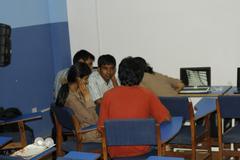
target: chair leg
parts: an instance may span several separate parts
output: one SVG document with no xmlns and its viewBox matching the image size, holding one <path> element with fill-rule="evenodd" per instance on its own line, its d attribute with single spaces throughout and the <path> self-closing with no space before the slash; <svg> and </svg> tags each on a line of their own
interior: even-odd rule
<svg viewBox="0 0 240 160">
<path fill-rule="evenodd" d="M 222 160 L 223 156 L 223 144 L 221 143 L 219 143 L 219 149 L 218 156 L 218 160 Z"/>
<path fill-rule="evenodd" d="M 165 143 L 164 145 L 163 143 L 161 147 L 160 155 L 163 156 L 165 155 L 166 147 Z"/>
<path fill-rule="evenodd" d="M 234 151 L 237 151 L 238 153 L 239 144 L 234 144 Z M 239 156 L 235 156 L 234 158 L 235 160 L 239 160 L 240 157 Z"/>
<path fill-rule="evenodd" d="M 192 147 L 192 157 L 191 155 L 192 158 L 190 159 L 195 160 L 196 160 L 196 144 L 193 144 Z"/>
<path fill-rule="evenodd" d="M 210 118 L 210 113 L 207 118 L 206 126 L 207 130 L 207 141 L 208 153 L 209 155 L 208 156 L 209 158 L 207 159 L 212 159 L 211 143 L 211 138 L 210 133 L 211 135 L 211 131 L 210 120 L 209 122 Z"/>
<path fill-rule="evenodd" d="M 18 124 L 19 129 L 20 133 L 20 140 L 21 146 L 22 148 L 26 146 L 27 145 L 26 134 L 25 130 L 24 123 L 23 121 L 19 121 Z"/>
<path fill-rule="evenodd" d="M 77 151 L 81 151 L 82 147 L 82 146 L 81 142 L 77 142 L 77 149 L 76 147 Z"/>
<path fill-rule="evenodd" d="M 60 132 L 57 133 L 56 142 L 56 153 L 57 157 L 60 156 L 64 156 L 64 151 L 63 153 L 62 146 L 63 138 L 61 133 L 59 133 L 63 131 L 60 129 Z"/>
<path fill-rule="evenodd" d="M 207 141 L 208 153 L 208 157 L 210 158 L 207 158 L 211 160 L 212 158 L 211 144 L 211 138 L 209 137 L 208 136 Z"/>
</svg>

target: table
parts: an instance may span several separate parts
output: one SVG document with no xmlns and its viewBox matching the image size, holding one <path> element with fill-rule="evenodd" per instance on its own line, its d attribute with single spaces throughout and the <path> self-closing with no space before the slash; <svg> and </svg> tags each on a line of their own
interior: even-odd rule
<svg viewBox="0 0 240 160">
<path fill-rule="evenodd" d="M 173 118 L 169 121 L 162 122 L 160 125 L 160 130 L 161 142 L 166 142 L 173 138 L 180 130 L 182 126 L 183 118 L 181 117 L 171 117 Z"/>
<path fill-rule="evenodd" d="M 17 123 L 19 128 L 19 132 L 20 140 L 19 142 L 13 142 L 8 144 L 3 147 L 3 149 L 12 149 L 21 148 L 27 145 L 26 135 L 25 131 L 24 122 L 27 121 L 34 120 L 42 118 L 42 114 L 41 112 L 37 112 L 37 113 L 24 114 L 16 117 L 14 118 L 4 118 L 0 119 L 0 126 L 4 125 Z"/>
<path fill-rule="evenodd" d="M 207 93 L 195 93 L 191 94 L 193 93 L 183 94 L 177 94 L 180 96 L 195 97 L 216 97 L 222 95 L 223 95 L 227 92 L 233 87 L 230 86 L 211 86 L 210 89 L 211 90 Z"/>
<path fill-rule="evenodd" d="M 202 98 L 195 106 L 194 109 L 197 110 L 197 111 L 195 115 L 195 119 L 199 119 L 205 116 L 207 112 L 208 113 L 212 113 L 216 111 L 216 99 L 218 98 L 214 97 L 206 97 Z"/>
<path fill-rule="evenodd" d="M 240 94 L 234 94 L 234 93 L 237 89 L 237 87 L 236 86 L 232 86 L 234 87 L 230 87 L 232 88 L 228 90 L 224 95 L 229 95 L 240 96 Z"/>
</svg>

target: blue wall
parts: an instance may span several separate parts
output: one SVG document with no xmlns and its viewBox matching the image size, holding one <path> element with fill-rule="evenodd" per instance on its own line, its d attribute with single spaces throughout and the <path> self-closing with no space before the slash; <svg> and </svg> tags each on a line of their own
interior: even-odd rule
<svg viewBox="0 0 240 160">
<path fill-rule="evenodd" d="M 12 26 L 12 60 L 9 66 L 0 68 L 0 106 L 7 107 L 17 107 L 24 113 L 28 113 L 32 111 L 32 107 L 36 107 L 39 111 L 49 106 L 52 100 L 54 78 L 57 71 L 70 65 L 71 59 L 66 8 L 66 0 L 2 0 L 0 8 L 0 23 L 5 23 Z M 52 125 L 50 119 L 48 112 L 44 114 L 43 119 L 29 123 L 30 126 L 34 128 L 35 134 L 37 136 L 45 136 L 50 135 Z"/>
</svg>

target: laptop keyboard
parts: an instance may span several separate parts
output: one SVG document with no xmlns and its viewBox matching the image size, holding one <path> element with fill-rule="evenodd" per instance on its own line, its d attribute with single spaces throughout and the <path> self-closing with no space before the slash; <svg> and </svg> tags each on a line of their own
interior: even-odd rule
<svg viewBox="0 0 240 160">
<path fill-rule="evenodd" d="M 240 88 L 237 88 L 234 92 L 234 94 L 240 94 Z"/>
</svg>

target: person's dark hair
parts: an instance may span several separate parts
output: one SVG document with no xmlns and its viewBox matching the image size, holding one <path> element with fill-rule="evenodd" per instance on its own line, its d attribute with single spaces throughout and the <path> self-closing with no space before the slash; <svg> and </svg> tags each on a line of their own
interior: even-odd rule
<svg viewBox="0 0 240 160">
<path fill-rule="evenodd" d="M 135 57 L 134 59 L 136 62 L 137 63 L 145 70 L 143 71 L 151 74 L 154 74 L 153 68 L 149 65 L 147 63 L 144 58 L 140 57 Z"/>
<path fill-rule="evenodd" d="M 116 62 L 115 58 L 111 55 L 109 54 L 105 54 L 107 55 L 101 55 L 98 59 L 98 67 L 101 67 L 103 65 L 113 65 L 115 67 L 116 66 Z"/>
<path fill-rule="evenodd" d="M 58 93 L 57 98 L 55 104 L 57 107 L 64 107 L 66 100 L 67 97 L 69 93 L 68 83 L 64 84 L 63 84 L 60 89 Z"/>
<path fill-rule="evenodd" d="M 87 64 L 83 63 L 80 62 L 79 64 L 79 62 L 71 66 L 68 72 L 68 73 L 67 77 L 68 83 L 72 83 L 76 82 L 77 77 L 84 78 L 82 77 L 87 76 L 91 74 L 91 70 Z"/>
<path fill-rule="evenodd" d="M 139 85 L 142 80 L 144 74 L 144 70 L 143 69 L 139 64 L 135 62 L 134 58 L 130 57 L 126 57 L 128 58 L 124 58 L 119 65 L 118 76 L 121 83 L 122 84 L 120 85 L 129 86 Z"/>
<path fill-rule="evenodd" d="M 84 76 L 89 76 L 91 74 L 91 70 L 88 66 L 87 64 L 83 63 L 77 63 L 73 65 L 69 69 L 67 77 L 68 83 L 61 86 L 60 91 L 59 89 L 58 95 L 56 101 L 56 106 L 60 106 L 60 107 L 64 106 L 65 103 L 68 95 L 69 93 L 69 89 L 68 85 L 72 83 L 76 82 L 78 77 L 81 78 L 86 77 Z"/>
<path fill-rule="evenodd" d="M 94 62 L 95 58 L 94 55 L 89 52 L 86 50 L 82 50 L 78 51 L 74 56 L 73 59 L 73 64 L 76 64 L 81 58 L 84 62 L 85 61 L 89 59 L 93 60 Z"/>
</svg>

